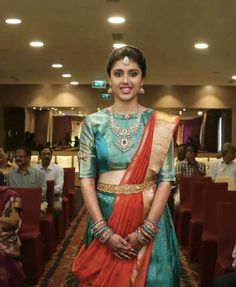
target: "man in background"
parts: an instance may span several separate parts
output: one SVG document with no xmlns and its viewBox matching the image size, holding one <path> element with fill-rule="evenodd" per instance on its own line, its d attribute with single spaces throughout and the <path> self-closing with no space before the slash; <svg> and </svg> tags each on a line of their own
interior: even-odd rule
<svg viewBox="0 0 236 287">
<path fill-rule="evenodd" d="M 46 212 L 47 204 L 46 199 L 47 183 L 46 185 L 45 173 L 31 166 L 30 167 L 31 155 L 31 150 L 27 147 L 23 146 L 16 148 L 15 155 L 15 162 L 17 166 L 18 167 L 14 169 L 9 172 L 6 176 L 6 184 L 11 187 L 23 188 L 40 187 L 42 191 L 41 196 L 41 210 L 44 214 Z"/>
<path fill-rule="evenodd" d="M 236 177 L 236 164 L 234 160 L 236 156 L 236 150 L 235 146 L 231 143 L 224 143 L 224 144 L 221 151 L 221 158 L 213 162 L 209 169 L 209 177 L 210 175 L 214 181 L 217 177 L 225 177 L 232 178 Z"/>
<path fill-rule="evenodd" d="M 54 163 L 51 162 L 52 158 L 52 150 L 50 147 L 46 146 L 42 146 L 40 150 L 39 151 L 39 155 L 41 162 L 35 167 L 39 170 L 45 173 L 45 176 L 47 181 L 52 180 L 54 181 L 54 201 L 53 212 L 54 216 L 57 216 L 62 210 L 62 198 L 61 198 L 64 182 L 64 172 L 62 167 L 58 166 L 58 164 Z"/>
</svg>

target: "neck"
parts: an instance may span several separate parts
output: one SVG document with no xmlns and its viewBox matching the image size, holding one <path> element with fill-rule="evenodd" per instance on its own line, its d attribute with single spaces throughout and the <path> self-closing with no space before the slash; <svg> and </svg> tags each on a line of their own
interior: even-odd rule
<svg viewBox="0 0 236 287">
<path fill-rule="evenodd" d="M 48 164 L 46 164 L 42 162 L 42 166 L 44 170 L 45 168 L 45 171 L 48 167 L 50 163 Z"/>
<path fill-rule="evenodd" d="M 125 114 L 136 113 L 140 110 L 137 109 L 139 109 L 139 105 L 137 101 L 133 102 L 120 102 L 116 101 L 113 106 L 113 109 L 114 113 Z"/>
<path fill-rule="evenodd" d="M 27 165 L 19 167 L 20 172 L 26 172 L 28 167 L 31 165 Z"/>
</svg>

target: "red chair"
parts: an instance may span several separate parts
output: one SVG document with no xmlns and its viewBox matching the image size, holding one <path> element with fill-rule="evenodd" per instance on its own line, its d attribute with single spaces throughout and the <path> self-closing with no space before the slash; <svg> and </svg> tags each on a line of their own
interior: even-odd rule
<svg viewBox="0 0 236 287">
<path fill-rule="evenodd" d="M 77 213 L 76 203 L 76 199 L 75 184 L 75 168 L 64 168 L 64 186 L 67 190 L 67 194 L 69 201 L 69 214 L 71 220 Z"/>
<path fill-rule="evenodd" d="M 191 262 L 192 261 L 196 261 L 198 260 L 198 256 L 200 249 L 201 238 L 202 232 L 202 216 L 203 218 L 202 209 L 202 193 L 207 191 L 206 190 L 207 182 L 203 183 L 204 182 L 193 182 L 192 184 L 191 207 L 191 217 L 189 225 L 189 231 L 187 248 L 188 256 Z"/>
<path fill-rule="evenodd" d="M 70 220 L 76 213 L 76 203 L 75 184 L 75 168 L 64 168 L 64 181 L 62 197 L 63 199 L 63 206 L 65 213 L 64 211 L 65 226 L 66 228 L 69 224 Z"/>
<path fill-rule="evenodd" d="M 232 271 L 232 252 L 236 242 L 236 202 L 231 203 L 221 202 L 217 202 L 217 225 L 218 229 L 217 246 L 217 259 L 215 267 L 215 277 L 221 276 L 227 273 Z"/>
<path fill-rule="evenodd" d="M 213 183 L 211 189 L 206 190 L 208 191 L 203 194 L 203 230 L 202 234 L 201 243 L 199 263 L 199 274 L 202 287 L 207 287 L 212 285 L 214 275 L 214 271 L 217 253 L 217 213 L 216 206 L 218 201 L 231 202 L 236 202 L 236 192 L 228 191 L 226 189 L 227 183 Z"/>
<path fill-rule="evenodd" d="M 23 267 L 26 277 L 27 283 L 33 284 L 37 283 L 44 269 L 43 248 L 40 231 L 40 215 L 41 193 L 41 189 L 36 187 L 34 188 L 14 188 L 20 196 L 22 201 L 22 225 L 20 235 L 21 245 L 21 255 Z"/>
<path fill-rule="evenodd" d="M 177 229 L 177 236 L 180 244 L 184 245 L 187 243 L 188 231 L 189 224 L 191 213 L 191 183 L 194 182 L 209 182 L 212 180 L 211 177 L 202 177 L 198 176 L 186 177 L 182 176 L 184 177 L 181 177 L 179 182 L 180 196 L 180 204 L 178 216 Z"/>
<path fill-rule="evenodd" d="M 50 259 L 56 248 L 55 229 L 55 224 L 53 216 L 53 212 L 54 192 L 54 181 L 47 181 L 47 201 L 48 205 L 47 212 L 45 217 L 41 219 L 40 223 L 40 227 L 42 238 L 44 245 L 44 257 L 46 260 Z"/>
</svg>

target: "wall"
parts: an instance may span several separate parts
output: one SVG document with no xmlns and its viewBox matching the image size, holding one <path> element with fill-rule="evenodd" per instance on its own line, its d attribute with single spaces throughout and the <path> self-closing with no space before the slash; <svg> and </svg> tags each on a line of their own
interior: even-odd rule
<svg viewBox="0 0 236 287">
<path fill-rule="evenodd" d="M 99 100 L 99 93 L 105 92 L 102 90 L 93 89 L 87 85 L 80 85 L 76 87 L 55 85 L 0 85 L 0 99 L 2 107 L 13 106 L 28 106 L 49 107 L 53 106 L 62 107 L 78 107 L 86 114 L 96 111 L 98 107 L 102 108 L 112 104 L 112 100 L 108 101 Z M 232 139 L 235 144 L 236 142 L 236 87 L 232 86 L 219 86 L 215 87 L 211 86 L 151 86 L 145 86 L 145 94 L 140 96 L 140 103 L 155 108 L 179 108 L 220 109 L 233 109 L 234 111 L 232 115 Z"/>
</svg>

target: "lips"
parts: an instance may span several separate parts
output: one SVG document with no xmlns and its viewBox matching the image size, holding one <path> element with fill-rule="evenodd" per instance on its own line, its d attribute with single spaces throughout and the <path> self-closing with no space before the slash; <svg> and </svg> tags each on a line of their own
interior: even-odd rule
<svg viewBox="0 0 236 287">
<path fill-rule="evenodd" d="M 120 88 L 123 94 L 129 94 L 131 92 L 132 88 L 130 87 L 122 87 Z"/>
</svg>

